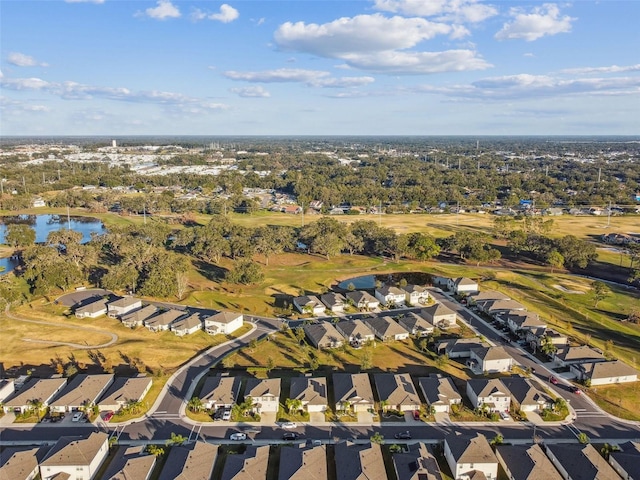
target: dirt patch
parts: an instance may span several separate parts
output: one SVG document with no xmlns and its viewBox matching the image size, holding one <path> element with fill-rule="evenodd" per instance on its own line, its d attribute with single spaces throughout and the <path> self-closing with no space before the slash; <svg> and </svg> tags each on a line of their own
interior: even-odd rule
<svg viewBox="0 0 640 480">
<path fill-rule="evenodd" d="M 572 294 L 585 294 L 585 291 L 571 290 L 563 286 L 558 284 L 554 284 L 553 287 L 563 292 L 563 293 Z"/>
</svg>

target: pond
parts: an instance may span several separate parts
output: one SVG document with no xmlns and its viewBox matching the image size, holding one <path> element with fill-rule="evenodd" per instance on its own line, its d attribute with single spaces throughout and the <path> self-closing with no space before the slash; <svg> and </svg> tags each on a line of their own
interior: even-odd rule
<svg viewBox="0 0 640 480">
<path fill-rule="evenodd" d="M 406 280 L 408 284 L 421 285 L 430 285 L 432 282 L 432 275 L 424 272 L 399 272 L 395 273 L 374 275 L 368 275 L 350 278 L 339 283 L 337 287 L 343 290 L 348 290 L 349 284 L 353 284 L 356 290 L 373 290 L 377 280 L 384 284 L 397 285 L 402 279 Z"/>
<path fill-rule="evenodd" d="M 34 229 L 36 234 L 36 242 L 40 243 L 45 241 L 50 232 L 66 228 L 82 233 L 82 242 L 85 243 L 89 241 L 92 233 L 103 233 L 105 230 L 103 223 L 97 219 L 89 217 L 78 217 L 72 216 L 68 219 L 66 215 L 19 215 L 17 216 L 0 216 L 0 244 L 4 244 L 7 225 L 14 224 L 22 224 L 27 225 Z M 1 273 L 5 273 L 15 268 L 17 262 L 9 258 L 0 258 L 0 266 L 6 269 Z"/>
</svg>

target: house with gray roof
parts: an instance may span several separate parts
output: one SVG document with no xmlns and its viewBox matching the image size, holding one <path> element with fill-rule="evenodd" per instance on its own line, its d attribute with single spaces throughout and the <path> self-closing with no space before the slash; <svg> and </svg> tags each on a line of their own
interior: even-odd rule
<svg viewBox="0 0 640 480">
<path fill-rule="evenodd" d="M 240 393 L 241 381 L 240 377 L 217 376 L 207 377 L 204 382 L 201 390 L 199 396 L 204 407 L 208 409 L 216 409 L 221 407 L 230 408 L 236 403 Z"/>
<path fill-rule="evenodd" d="M 450 291 L 457 295 L 470 294 L 474 293 L 479 291 L 479 287 L 477 282 L 471 279 L 464 277 L 460 277 L 453 279 L 449 279 L 448 283 L 448 287 Z"/>
<path fill-rule="evenodd" d="M 221 311 L 204 319 L 204 328 L 205 332 L 211 335 L 222 334 L 228 335 L 231 334 L 243 326 L 243 314 L 236 312 Z"/>
<path fill-rule="evenodd" d="M 433 374 L 428 377 L 420 377 L 418 380 L 420 387 L 427 404 L 436 412 L 449 413 L 452 405 L 462 403 L 462 398 L 455 385 L 450 377 L 437 374 Z"/>
<path fill-rule="evenodd" d="M 500 445 L 496 447 L 496 457 L 510 480 L 563 480 L 563 478 L 546 455 L 539 444 L 531 445 Z"/>
<path fill-rule="evenodd" d="M 0 379 L 0 403 L 2 403 L 8 398 L 15 392 L 15 383 L 13 379 Z"/>
<path fill-rule="evenodd" d="M 49 449 L 47 446 L 42 447 L 23 446 L 19 447 L 5 447 L 0 454 L 0 479 L 13 480 L 32 480 L 39 474 L 39 463 L 44 457 Z"/>
<path fill-rule="evenodd" d="M 104 480 L 149 480 L 156 462 L 156 456 L 146 453 L 144 446 L 135 446 L 133 447 L 121 447 L 115 455 L 115 457 L 110 463 L 105 473 L 101 478 Z"/>
<path fill-rule="evenodd" d="M 514 364 L 514 360 L 506 351 L 503 346 L 490 346 L 487 347 L 472 349 L 467 363 L 472 370 L 476 373 L 505 373 L 510 371 Z"/>
<path fill-rule="evenodd" d="M 619 450 L 611 452 L 609 456 L 609 463 L 612 467 L 623 479 L 627 480 L 640 479 L 640 442 L 629 441 L 619 445 Z"/>
<path fill-rule="evenodd" d="M 602 362 L 607 360 L 601 352 L 586 345 L 580 346 L 568 346 L 558 349 L 554 354 L 553 359 L 559 366 L 564 367 L 574 364 L 592 362 Z"/>
<path fill-rule="evenodd" d="M 32 378 L 18 391 L 13 394 L 4 402 L 3 406 L 4 412 L 16 412 L 23 413 L 30 410 L 33 407 L 31 403 L 35 398 L 41 402 L 43 407 L 47 407 L 56 395 L 63 389 L 67 382 L 67 378 L 56 378 L 44 379 Z"/>
<path fill-rule="evenodd" d="M 313 345 L 318 349 L 333 348 L 340 347 L 344 342 L 344 338 L 332 323 L 328 322 L 322 322 L 320 323 L 307 325 L 303 327 L 306 336 Z"/>
<path fill-rule="evenodd" d="M 320 298 L 321 302 L 325 305 L 328 310 L 335 313 L 340 313 L 344 312 L 346 301 L 345 297 L 339 293 L 331 292 L 321 295 Z"/>
<path fill-rule="evenodd" d="M 214 466 L 218 453 L 218 446 L 199 441 L 190 444 L 172 447 L 160 474 L 159 480 L 210 480 L 212 476 Z"/>
<path fill-rule="evenodd" d="M 498 461 L 489 444 L 485 436 L 479 433 L 474 437 L 463 436 L 454 434 L 446 436 L 444 442 L 444 455 L 447 462 L 455 480 L 476 478 L 476 472 L 482 473 L 487 480 L 496 480 L 498 473 Z"/>
<path fill-rule="evenodd" d="M 260 446 L 249 445 L 243 454 L 228 455 L 226 459 L 220 480 L 266 480 L 267 476 L 267 469 L 269 457 L 269 451 L 270 447 L 268 445 Z"/>
<path fill-rule="evenodd" d="M 335 460 L 337 480 L 388 480 L 382 454 L 381 446 L 376 443 L 357 444 L 347 441 L 338 443 L 335 448 Z"/>
<path fill-rule="evenodd" d="M 398 453 L 394 453 L 392 458 L 395 472 L 398 480 L 444 480 L 436 458 L 431 449 L 421 442 L 416 444 L 407 445 L 406 449 Z"/>
<path fill-rule="evenodd" d="M 478 379 L 471 379 L 467 380 L 466 393 L 471 403 L 474 408 L 483 408 L 491 412 L 508 412 L 510 409 L 511 399 L 511 395 L 509 391 L 499 379 L 492 379 L 480 378 Z"/>
<path fill-rule="evenodd" d="M 478 337 L 471 338 L 461 338 L 444 340 L 436 344 L 436 352 L 439 355 L 447 355 L 448 357 L 453 359 L 458 358 L 470 358 L 472 350 L 489 347 L 489 344 L 483 341 Z"/>
<path fill-rule="evenodd" d="M 548 457 L 564 479 L 579 480 L 620 480 L 620 478 L 614 469 L 607 462 L 593 445 L 589 444 L 584 445 L 564 444 L 546 444 L 546 452 Z"/>
<path fill-rule="evenodd" d="M 541 348 L 544 342 L 550 342 L 558 348 L 566 346 L 568 342 L 568 337 L 565 335 L 560 333 L 555 330 L 547 328 L 534 328 L 526 331 L 525 336 L 526 341 L 528 342 L 532 349 L 536 350 Z"/>
<path fill-rule="evenodd" d="M 421 402 L 410 376 L 408 373 L 400 374 L 386 373 L 374 374 L 374 381 L 380 402 L 384 402 L 382 410 L 392 409 L 404 412 L 409 411 L 419 410 L 421 406 Z"/>
<path fill-rule="evenodd" d="M 69 480 L 90 479 L 94 478 L 109 454 L 108 440 L 109 434 L 102 432 L 93 432 L 87 438 L 75 437 L 61 437 L 46 455 L 40 463 L 40 475 L 43 480 L 50 480 L 66 474 Z"/>
<path fill-rule="evenodd" d="M 140 401 L 146 396 L 152 385 L 152 378 L 143 375 L 135 377 L 116 377 L 111 385 L 97 403 L 101 411 L 117 411 L 131 402 L 136 402 Z"/>
<path fill-rule="evenodd" d="M 423 317 L 414 312 L 409 312 L 398 319 L 398 323 L 412 335 L 419 337 L 425 337 L 433 333 L 435 328 L 433 324 Z"/>
<path fill-rule="evenodd" d="M 550 408 L 553 403 L 551 397 L 534 386 L 533 382 L 528 379 L 518 376 L 511 376 L 509 377 L 501 378 L 502 383 L 511 395 L 511 400 L 514 410 L 520 410 L 524 412 L 541 412 L 546 408 Z"/>
<path fill-rule="evenodd" d="M 424 318 L 430 323 L 440 328 L 456 327 L 456 313 L 441 303 L 435 303 L 435 304 L 424 308 L 419 311 L 419 315 Z"/>
<path fill-rule="evenodd" d="M 577 380 L 582 381 L 589 380 L 592 386 L 634 382 L 638 380 L 638 371 L 618 359 L 613 361 L 608 361 L 588 362 L 570 365 L 570 371 L 576 374 Z"/>
<path fill-rule="evenodd" d="M 252 410 L 257 413 L 266 412 L 277 412 L 279 408 L 279 402 L 281 390 L 281 379 L 277 378 L 267 379 L 249 378 L 246 383 L 244 395 L 245 399 L 251 398 L 253 402 Z"/>
<path fill-rule="evenodd" d="M 374 333 L 376 337 L 383 341 L 405 340 L 409 337 L 409 333 L 406 329 L 396 322 L 390 317 L 384 316 L 386 317 L 380 317 L 366 318 L 364 321 L 371 329 Z"/>
<path fill-rule="evenodd" d="M 379 300 L 381 304 L 388 305 L 402 306 L 405 305 L 406 297 L 406 293 L 398 287 L 387 285 L 381 286 L 383 287 L 376 288 L 374 293 L 375 298 Z"/>
<path fill-rule="evenodd" d="M 283 446 L 280 453 L 280 460 L 278 480 L 325 480 L 328 478 L 326 454 L 326 448 L 324 445 L 312 447 L 301 445 Z"/>
<path fill-rule="evenodd" d="M 354 344 L 361 345 L 369 341 L 373 341 L 375 338 L 375 334 L 368 325 L 358 318 L 353 320 L 343 320 L 336 323 L 335 327 L 337 331 L 341 333 L 350 344 Z"/>
<path fill-rule="evenodd" d="M 125 296 L 113 301 L 107 303 L 107 313 L 109 317 L 115 318 L 123 315 L 142 307 L 141 299 L 130 296 Z"/>
<path fill-rule="evenodd" d="M 311 295 L 307 295 L 294 298 L 293 303 L 294 307 L 301 313 L 306 314 L 310 314 L 316 316 L 324 314 L 325 309 L 325 305 L 315 296 Z"/>
<path fill-rule="evenodd" d="M 78 410 L 97 404 L 98 399 L 102 396 L 113 382 L 114 378 L 114 374 L 99 374 L 95 375 L 83 374 L 77 374 L 62 390 L 49 405 L 51 411 L 55 413 L 61 413 Z"/>
<path fill-rule="evenodd" d="M 308 412 L 323 412 L 327 409 L 328 403 L 328 394 L 327 381 L 325 377 L 308 377 L 292 377 L 290 384 L 290 398 L 301 401 L 303 409 Z"/>
<path fill-rule="evenodd" d="M 125 314 L 120 317 L 122 324 L 130 328 L 134 328 L 143 325 L 145 319 L 149 318 L 157 312 L 158 308 L 154 305 L 150 304 L 140 309 Z"/>
<path fill-rule="evenodd" d="M 153 332 L 165 331 L 169 330 L 171 324 L 178 319 L 186 315 L 185 311 L 174 309 L 169 309 L 154 316 L 148 318 L 144 320 L 144 326 Z"/>
<path fill-rule="evenodd" d="M 203 324 L 199 313 L 193 313 L 187 317 L 183 317 L 177 320 L 170 324 L 170 329 L 175 335 L 179 336 L 183 336 L 192 334 L 202 329 Z"/>
<path fill-rule="evenodd" d="M 106 314 L 107 312 L 107 307 L 108 299 L 104 298 L 97 298 L 89 303 L 76 307 L 74 313 L 77 318 L 96 318 Z"/>
<path fill-rule="evenodd" d="M 497 291 L 489 290 L 483 290 L 483 291 L 472 293 L 468 295 L 467 300 L 471 306 L 477 303 L 492 300 L 506 300 L 511 299 L 507 295 Z"/>
<path fill-rule="evenodd" d="M 334 373 L 332 377 L 333 383 L 335 406 L 335 411 L 344 410 L 351 410 L 355 412 L 364 412 L 374 408 L 374 398 L 368 374 L 364 373 L 353 374 L 347 373 Z"/>
<path fill-rule="evenodd" d="M 380 305 L 380 301 L 366 291 L 354 291 L 352 292 L 348 292 L 345 294 L 346 298 L 352 302 L 354 306 L 360 310 L 368 310 L 368 311 L 377 309 Z"/>
<path fill-rule="evenodd" d="M 478 309 L 492 316 L 497 317 L 508 313 L 512 311 L 525 311 L 526 307 L 515 300 L 507 299 L 489 300 L 476 302 Z"/>
<path fill-rule="evenodd" d="M 501 318 L 506 318 L 507 327 L 515 334 L 519 334 L 524 337 L 526 335 L 526 331 L 541 328 L 546 328 L 546 322 L 540 319 L 538 314 L 536 313 L 524 311 L 511 311 Z"/>
<path fill-rule="evenodd" d="M 407 285 L 401 289 L 405 292 L 405 301 L 406 303 L 414 306 L 428 303 L 429 298 L 428 288 L 418 285 Z"/>
</svg>

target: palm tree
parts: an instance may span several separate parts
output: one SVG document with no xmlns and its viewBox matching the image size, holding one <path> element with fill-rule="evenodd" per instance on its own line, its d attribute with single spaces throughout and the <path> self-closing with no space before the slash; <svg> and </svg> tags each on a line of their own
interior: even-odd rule
<svg viewBox="0 0 640 480">
<path fill-rule="evenodd" d="M 298 399 L 287 398 L 285 402 L 287 409 L 290 414 L 295 412 L 302 409 L 302 401 Z"/>
<path fill-rule="evenodd" d="M 199 397 L 195 396 L 190 399 L 190 400 L 187 405 L 188 409 L 193 412 L 199 412 L 203 409 L 203 405 L 202 401 Z"/>
</svg>

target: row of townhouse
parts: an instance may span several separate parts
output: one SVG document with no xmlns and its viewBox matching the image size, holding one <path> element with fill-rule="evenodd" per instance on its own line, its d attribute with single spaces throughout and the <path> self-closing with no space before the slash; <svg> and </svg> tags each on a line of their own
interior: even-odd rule
<svg viewBox="0 0 640 480">
<path fill-rule="evenodd" d="M 15 480 L 32 480 L 39 475 L 42 480 L 66 479 L 71 480 L 109 480 L 121 478 L 172 480 L 183 478 L 209 480 L 218 471 L 216 478 L 223 480 L 267 479 L 269 463 L 277 464 L 277 480 L 315 479 L 322 480 L 329 478 L 329 462 L 337 480 L 352 480 L 356 479 L 385 480 L 389 479 L 381 444 L 340 442 L 334 446 L 334 455 L 328 455 L 326 445 L 283 445 L 278 453 L 268 445 L 248 445 L 241 454 L 219 455 L 219 445 L 198 441 L 184 445 L 171 447 L 165 463 L 158 462 L 156 456 L 147 453 L 143 446 L 121 447 L 109 458 L 108 433 L 95 432 L 86 437 L 62 437 L 52 446 L 25 446 L 5 448 L 0 455 L 0 477 Z M 626 442 L 610 454 L 608 461 L 591 445 L 553 444 L 491 445 L 483 434 L 474 436 L 450 435 L 443 440 L 443 456 L 454 480 L 497 480 L 500 466 L 505 479 L 514 480 L 544 479 L 549 480 L 614 480 L 638 478 L 640 473 L 640 442 Z M 396 480 L 441 480 L 446 477 L 440 468 L 439 459 L 433 447 L 416 442 L 391 455 L 391 461 Z M 279 454 L 278 462 L 272 459 Z"/>
<path fill-rule="evenodd" d="M 439 375 L 417 378 L 416 384 L 409 374 L 380 373 L 371 375 L 377 397 L 375 397 L 370 375 L 366 373 L 353 374 L 345 373 L 336 373 L 331 376 L 333 399 L 329 398 L 328 378 L 324 377 L 292 377 L 290 386 L 289 399 L 300 400 L 301 410 L 310 413 L 325 412 L 329 406 L 336 411 L 365 412 L 375 409 L 376 401 L 383 411 L 390 410 L 405 412 L 419 410 L 424 402 L 434 412 L 450 413 L 451 406 L 462 402 L 462 397 L 451 378 Z M 475 408 L 482 408 L 494 412 L 508 412 L 513 409 L 524 411 L 540 411 L 551 406 L 552 402 L 550 397 L 538 389 L 527 379 L 517 376 L 500 379 L 476 379 L 467 381 L 465 393 Z M 240 377 L 217 376 L 206 378 L 198 395 L 206 409 L 230 408 L 237 403 L 239 398 L 252 400 L 252 410 L 257 413 L 277 412 L 280 405 L 281 383 L 280 378 L 264 379 L 249 378 L 245 381 L 244 396 L 240 396 L 242 381 Z"/>
<path fill-rule="evenodd" d="M 49 378 L 45 379 L 31 378 L 20 389 L 13 389 L 13 383 L 9 380 L 4 381 L 3 387 L 0 391 L 0 401 L 5 412 L 23 413 L 32 409 L 36 400 L 42 408 L 49 408 L 51 413 L 62 413 L 79 410 L 97 405 L 101 411 L 116 411 L 130 403 L 141 401 L 152 386 L 152 379 L 146 376 L 130 377 L 117 377 L 112 374 L 78 374 L 69 381 L 65 378 Z"/>
</svg>

